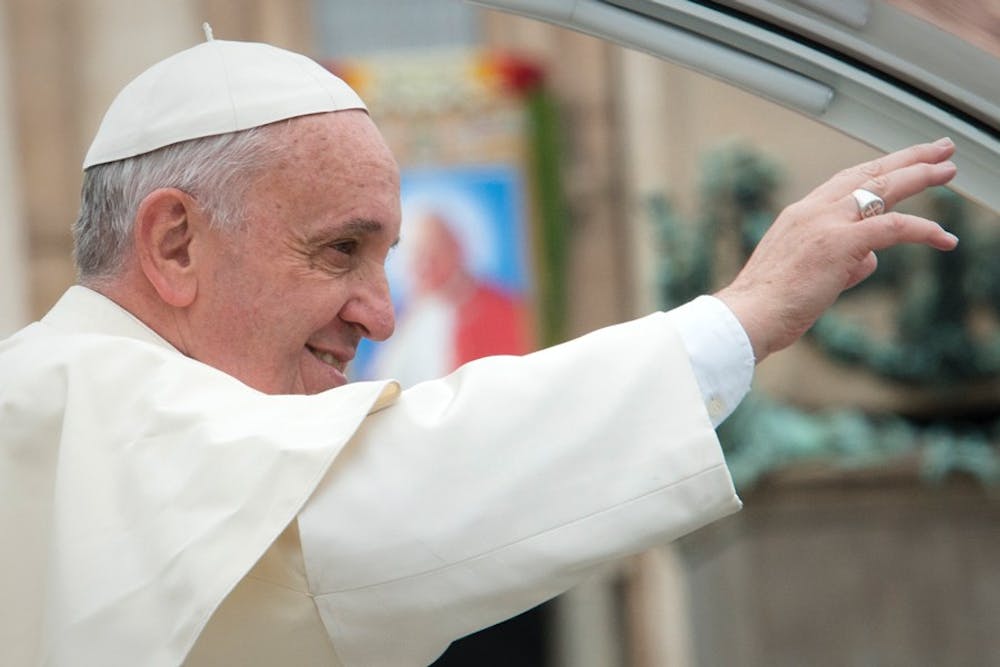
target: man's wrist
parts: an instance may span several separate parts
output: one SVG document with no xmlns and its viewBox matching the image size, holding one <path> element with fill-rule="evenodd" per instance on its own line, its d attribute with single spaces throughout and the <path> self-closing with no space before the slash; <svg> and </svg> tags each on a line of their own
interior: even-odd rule
<svg viewBox="0 0 1000 667">
<path fill-rule="evenodd" d="M 737 320 L 745 334 L 752 350 L 755 363 L 759 363 L 771 353 L 770 345 L 768 341 L 767 328 L 760 323 L 759 305 L 755 299 L 744 292 L 730 286 L 717 292 L 713 296 L 724 304 Z"/>
</svg>

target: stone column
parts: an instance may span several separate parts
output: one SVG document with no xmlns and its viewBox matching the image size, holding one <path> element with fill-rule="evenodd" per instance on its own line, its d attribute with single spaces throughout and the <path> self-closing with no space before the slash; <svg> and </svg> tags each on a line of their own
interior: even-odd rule
<svg viewBox="0 0 1000 667">
<path fill-rule="evenodd" d="M 13 92 L 9 74 L 9 64 L 14 57 L 11 52 L 5 5 L 0 4 L 0 208 L 0 285 L 0 338 L 8 335 L 28 321 L 27 292 L 27 252 L 23 228 L 23 215 L 20 203 L 14 141 L 16 135 L 10 102 Z"/>
<path fill-rule="evenodd" d="M 553 642 L 553 664 L 557 667 L 624 667 L 624 648 L 622 644 L 621 620 L 617 612 L 618 608 L 615 583 L 617 578 L 617 569 L 613 567 L 602 574 L 580 584 L 557 599 L 555 608 Z"/>
<path fill-rule="evenodd" d="M 631 667 L 693 667 L 692 624 L 690 617 L 686 570 L 674 544 L 668 544 L 641 554 L 632 559 L 632 568 L 626 572 L 626 622 L 629 653 L 627 663 Z"/>
<path fill-rule="evenodd" d="M 625 195 L 629 212 L 624 221 L 629 227 L 629 266 L 635 291 L 633 298 L 636 316 L 655 311 L 659 307 L 655 271 L 657 256 L 656 236 L 649 210 L 650 197 L 657 195 L 672 197 L 670 185 L 674 183 L 672 171 L 676 168 L 676 146 L 672 146 L 669 129 L 672 125 L 668 90 L 665 84 L 663 63 L 652 57 L 632 50 L 622 50 L 620 80 L 621 132 Z"/>
<path fill-rule="evenodd" d="M 74 111 L 79 96 L 74 81 L 74 69 L 79 57 L 71 39 L 75 17 L 72 4 L 62 4 L 53 0 L 10 0 L 5 4 L 8 39 L 4 41 L 11 55 L 10 74 L 12 134 L 16 139 L 14 162 L 19 184 L 28 250 L 29 292 L 29 318 L 41 317 L 73 280 L 69 229 L 75 212 L 81 160 Z"/>
<path fill-rule="evenodd" d="M 168 3 L 157 0 L 83 0 L 78 2 L 76 23 L 74 29 L 79 58 L 77 85 L 81 94 L 76 105 L 78 131 L 85 151 L 108 105 L 123 85 L 154 63 L 174 52 L 197 44 L 204 40 L 197 0 L 172 0 Z"/>
</svg>

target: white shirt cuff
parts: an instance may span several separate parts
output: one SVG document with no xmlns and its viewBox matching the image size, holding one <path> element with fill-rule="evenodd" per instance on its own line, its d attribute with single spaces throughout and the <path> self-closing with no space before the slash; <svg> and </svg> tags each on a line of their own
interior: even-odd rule
<svg viewBox="0 0 1000 667">
<path fill-rule="evenodd" d="M 713 426 L 718 426 L 732 413 L 750 389 L 755 363 L 751 344 L 741 324 L 729 308 L 720 300 L 711 296 L 700 296 L 692 301 L 671 310 L 667 313 L 679 334 L 686 349 L 707 410 Z"/>
</svg>

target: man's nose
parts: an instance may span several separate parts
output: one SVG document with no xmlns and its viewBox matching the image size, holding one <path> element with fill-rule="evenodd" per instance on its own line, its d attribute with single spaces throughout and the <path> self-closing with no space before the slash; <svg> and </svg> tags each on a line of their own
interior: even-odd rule
<svg viewBox="0 0 1000 667">
<path fill-rule="evenodd" d="M 373 278 L 364 285 L 360 293 L 346 303 L 341 317 L 360 326 L 365 337 L 375 341 L 383 341 L 390 337 L 394 330 L 395 325 L 394 310 L 387 278 L 382 270 L 379 276 Z"/>
</svg>

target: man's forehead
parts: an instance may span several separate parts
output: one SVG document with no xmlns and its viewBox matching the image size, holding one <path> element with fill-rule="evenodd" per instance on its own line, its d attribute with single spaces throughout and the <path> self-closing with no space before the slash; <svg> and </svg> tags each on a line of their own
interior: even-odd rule
<svg viewBox="0 0 1000 667">
<path fill-rule="evenodd" d="M 365 111 L 355 110 L 346 110 L 310 115 L 288 120 L 288 140 L 285 148 L 288 158 L 302 161 L 304 167 L 313 170 L 326 166 L 337 169 L 328 176 L 342 175 L 348 177 L 363 168 L 367 169 L 366 180 L 378 179 L 398 191 L 399 183 L 399 170 L 395 159 L 378 129 Z"/>
<path fill-rule="evenodd" d="M 302 241 L 320 246 L 346 237 L 380 237 L 380 242 L 392 244 L 399 235 L 400 211 L 398 167 L 383 139 L 364 111 L 348 110 L 311 115 L 285 121 L 284 137 L 277 142 L 279 153 L 277 160 L 260 175 L 258 194 L 263 213 L 284 226 Z"/>
<path fill-rule="evenodd" d="M 293 142 L 306 142 L 310 141 L 363 143 L 377 141 L 382 144 L 381 136 L 374 123 L 366 111 L 357 109 L 350 109 L 305 115 L 282 121 L 287 123 L 293 134 Z"/>
</svg>

